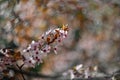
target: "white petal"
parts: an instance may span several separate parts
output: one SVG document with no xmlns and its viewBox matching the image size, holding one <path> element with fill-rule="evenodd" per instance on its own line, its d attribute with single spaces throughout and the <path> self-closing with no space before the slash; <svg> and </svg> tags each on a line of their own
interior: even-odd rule
<svg viewBox="0 0 120 80">
<path fill-rule="evenodd" d="M 78 65 L 75 67 L 76 69 L 77 70 L 81 69 L 83 66 L 83 64 L 79 64 L 81 65 Z"/>
</svg>

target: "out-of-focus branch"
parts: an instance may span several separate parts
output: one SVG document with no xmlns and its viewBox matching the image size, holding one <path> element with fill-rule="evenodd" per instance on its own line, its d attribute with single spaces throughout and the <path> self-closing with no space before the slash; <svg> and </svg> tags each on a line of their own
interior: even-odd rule
<svg viewBox="0 0 120 80">
<path fill-rule="evenodd" d="M 62 73 L 61 73 L 54 75 L 46 75 L 38 73 L 30 72 L 31 71 L 18 70 L 19 69 L 9 67 L 8 69 L 12 70 L 16 73 L 20 73 L 26 75 L 26 76 L 30 76 L 34 78 L 43 78 L 47 79 L 56 80 L 54 79 L 61 80 L 62 79 L 63 80 L 70 80 L 70 78 L 68 79 L 68 77 L 63 76 Z M 109 75 L 99 77 L 95 77 L 83 78 L 78 78 L 80 77 L 72 79 L 73 80 L 120 80 L 120 70 L 118 70 Z"/>
<path fill-rule="evenodd" d="M 61 79 L 68 80 L 68 79 L 62 77 L 62 75 L 57 75 L 59 74 L 52 76 L 50 75 L 46 75 L 32 72 L 24 71 L 25 70 L 20 70 L 13 68 L 8 68 L 14 71 L 16 72 L 14 73 L 19 73 L 23 74 L 27 76 L 35 77 L 36 78 L 40 78 L 53 79 L 57 79 L 57 80 Z M 107 75 L 109 76 L 98 77 L 94 77 L 86 79 L 84 78 L 75 78 L 71 80 L 111 80 L 111 77 L 113 76 L 111 76 Z"/>
<path fill-rule="evenodd" d="M 27 71 L 21 70 L 20 70 L 13 68 L 10 67 L 9 69 L 13 70 L 15 73 L 19 73 L 24 74 L 24 75 L 33 77 L 38 78 L 38 77 L 41 78 L 52 78 L 50 79 L 54 78 L 57 78 L 61 76 L 62 75 L 56 75 L 52 76 L 48 75 L 40 74 L 28 71 L 30 72 Z"/>
<path fill-rule="evenodd" d="M 72 80 L 111 80 L 110 77 L 95 77 L 86 79 L 82 78 L 76 78 Z"/>
</svg>

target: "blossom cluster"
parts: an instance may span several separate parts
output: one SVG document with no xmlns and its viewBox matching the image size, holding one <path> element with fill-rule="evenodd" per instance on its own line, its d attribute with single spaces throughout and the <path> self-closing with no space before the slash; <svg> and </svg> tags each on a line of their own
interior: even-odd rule
<svg viewBox="0 0 120 80">
<path fill-rule="evenodd" d="M 16 62 L 17 61 L 21 59 L 22 59 L 22 57 L 20 53 L 21 52 L 16 52 L 11 49 L 1 49 L 0 52 L 0 71 L 5 70 L 3 69 L 7 69 L 7 66 L 14 65 Z"/>
<path fill-rule="evenodd" d="M 38 64 L 42 62 L 42 60 L 46 54 L 47 55 L 50 51 L 54 51 L 56 55 L 57 53 L 57 47 L 63 40 L 63 39 L 67 37 L 68 29 L 68 27 L 64 25 L 63 24 L 62 28 L 57 28 L 48 30 L 47 32 L 42 35 L 38 41 L 32 41 L 27 48 L 28 49 L 23 50 L 22 54 L 24 58 L 24 64 L 30 66 L 30 67 L 34 67 L 36 63 L 37 64 Z"/>
<path fill-rule="evenodd" d="M 16 63 L 18 60 L 22 59 L 22 57 L 20 53 L 21 52 L 16 52 L 11 49 L 0 49 L 0 80 L 2 80 L 4 76 L 14 77 L 12 76 L 14 76 L 13 71 L 8 69 L 8 67 L 13 66 L 15 67 Z"/>
<path fill-rule="evenodd" d="M 85 78 L 87 78 L 85 79 L 92 77 L 96 77 L 96 76 L 98 73 L 98 67 L 96 66 L 88 66 L 86 67 L 82 65 L 84 64 L 80 64 L 76 66 L 66 72 L 63 73 L 63 76 L 68 76 L 69 74 L 71 79 L 75 79 L 79 78 L 77 79 L 82 78 L 80 79 Z"/>
<path fill-rule="evenodd" d="M 13 55 L 9 53 L 11 53 L 11 50 L 5 49 L 1 49 L 0 52 L 0 56 L 1 54 L 0 59 L 0 71 L 2 71 L 2 70 L 7 68 L 4 66 L 11 65 L 14 63 L 14 58 L 10 55 Z"/>
</svg>

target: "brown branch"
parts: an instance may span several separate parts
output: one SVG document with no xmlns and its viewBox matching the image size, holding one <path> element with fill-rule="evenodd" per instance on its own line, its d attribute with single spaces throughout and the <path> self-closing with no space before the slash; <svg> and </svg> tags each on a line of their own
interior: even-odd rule
<svg viewBox="0 0 120 80">
<path fill-rule="evenodd" d="M 17 64 L 16 65 L 21 72 L 22 69 L 22 67 Z M 24 80 L 26 80 L 23 74 L 21 73 L 21 75 L 23 79 Z"/>
</svg>

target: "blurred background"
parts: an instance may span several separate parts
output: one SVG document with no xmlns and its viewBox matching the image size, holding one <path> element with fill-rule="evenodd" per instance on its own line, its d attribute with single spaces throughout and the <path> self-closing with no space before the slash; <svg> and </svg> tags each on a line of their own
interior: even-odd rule
<svg viewBox="0 0 120 80">
<path fill-rule="evenodd" d="M 74 66 L 78 64 L 82 64 L 86 66 L 92 66 L 97 65 L 100 71 L 101 72 L 105 74 L 109 74 L 119 69 L 120 67 L 120 1 L 118 0 L 0 0 L 0 48 L 9 48 L 17 50 L 22 50 L 27 47 L 29 43 L 33 40 L 38 40 L 45 31 L 51 28 L 56 27 L 60 27 L 64 24 L 68 24 L 69 28 L 69 31 L 67 39 L 65 39 L 63 43 L 58 49 L 58 54 L 56 55 L 52 52 L 44 59 L 44 63 L 39 68 L 39 72 L 45 74 L 50 74 L 48 75 L 59 73 L 66 71 Z"/>
</svg>

